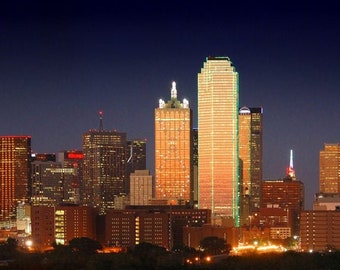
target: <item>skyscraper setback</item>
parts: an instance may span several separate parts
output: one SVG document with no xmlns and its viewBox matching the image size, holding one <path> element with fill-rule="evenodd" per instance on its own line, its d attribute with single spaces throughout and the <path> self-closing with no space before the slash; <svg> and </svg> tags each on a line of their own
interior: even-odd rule
<svg viewBox="0 0 340 270">
<path fill-rule="evenodd" d="M 156 185 L 155 190 L 156 199 L 166 200 L 170 203 L 182 203 L 192 201 L 193 194 L 192 181 L 192 111 L 189 107 L 189 103 L 185 98 L 182 104 L 177 98 L 176 82 L 172 82 L 171 99 L 166 103 L 161 98 L 159 102 L 159 108 L 155 108 L 155 181 Z"/>
<path fill-rule="evenodd" d="M 238 143 L 238 122 L 239 100 L 239 77 L 232 63 L 228 57 L 208 57 L 204 63 L 203 67 L 198 75 L 198 126 L 199 186 L 198 197 L 199 208 L 208 209 L 212 209 L 212 221 L 216 223 L 221 222 L 224 218 L 232 217 L 235 225 L 239 227 L 239 166 Z"/>
<path fill-rule="evenodd" d="M 28 198 L 28 187 L 30 176 L 30 168 L 31 144 L 31 136 L 0 136 L 0 187 L 0 222 L 2 227 L 6 227 L 11 221 L 15 220 L 15 213 L 18 202 L 26 202 Z"/>
</svg>

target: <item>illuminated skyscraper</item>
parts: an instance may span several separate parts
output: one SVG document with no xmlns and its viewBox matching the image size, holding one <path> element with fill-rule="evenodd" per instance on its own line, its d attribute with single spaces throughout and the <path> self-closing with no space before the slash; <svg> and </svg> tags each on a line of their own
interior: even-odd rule
<svg viewBox="0 0 340 270">
<path fill-rule="evenodd" d="M 31 138 L 30 136 L 0 136 L 0 214 L 0 222 L 2 227 L 7 226 L 10 222 L 15 221 L 16 213 L 16 207 L 19 202 L 26 202 L 28 198 L 28 187 L 30 175 Z"/>
<path fill-rule="evenodd" d="M 106 131 L 102 129 L 102 120 L 101 122 L 99 130 L 91 130 L 84 134 L 83 135 L 83 153 L 84 157 L 83 166 L 83 183 L 84 187 L 83 194 L 83 204 L 89 206 L 93 206 L 100 210 L 101 213 L 105 213 L 105 209 L 114 207 L 114 197 L 125 192 L 126 170 L 126 133 L 114 131 Z"/>
<path fill-rule="evenodd" d="M 263 111 L 262 108 L 254 108 L 242 107 L 239 112 L 239 155 L 241 164 L 240 165 L 240 179 L 242 188 L 241 191 L 242 198 L 241 203 L 241 208 L 243 211 L 242 216 L 248 219 L 249 213 L 259 211 L 261 194 L 262 172 L 262 115 Z"/>
<path fill-rule="evenodd" d="M 319 156 L 319 193 L 340 193 L 340 143 L 336 143 L 332 144 L 324 144 L 324 150 L 321 150 Z"/>
<path fill-rule="evenodd" d="M 182 104 L 177 98 L 176 82 L 173 82 L 171 92 L 171 99 L 166 103 L 161 99 L 159 102 L 159 108 L 155 108 L 155 182 L 156 186 L 155 191 L 156 199 L 162 199 L 166 200 L 170 203 L 182 203 L 192 201 L 192 115 L 192 111 L 189 107 L 188 101 L 184 99 Z"/>
<path fill-rule="evenodd" d="M 198 75 L 198 140 L 199 168 L 198 176 L 199 178 L 199 209 L 212 209 L 212 222 L 219 223 L 226 219 L 233 218 L 234 225 L 239 226 L 239 164 L 238 141 L 238 121 L 239 99 L 239 83 L 238 74 L 228 57 L 208 57 L 204 63 L 203 67 Z"/>
</svg>

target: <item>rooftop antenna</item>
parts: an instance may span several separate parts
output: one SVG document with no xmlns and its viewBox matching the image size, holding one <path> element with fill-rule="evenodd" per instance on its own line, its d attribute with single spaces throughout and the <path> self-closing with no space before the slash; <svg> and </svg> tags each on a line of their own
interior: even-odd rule
<svg viewBox="0 0 340 270">
<path fill-rule="evenodd" d="M 103 131 L 103 112 L 101 111 L 99 111 L 99 131 Z"/>
<path fill-rule="evenodd" d="M 293 164 L 293 150 L 290 150 L 290 160 L 289 167 L 287 169 L 287 176 L 289 176 L 293 179 L 295 180 L 296 179 L 295 172 Z"/>
</svg>

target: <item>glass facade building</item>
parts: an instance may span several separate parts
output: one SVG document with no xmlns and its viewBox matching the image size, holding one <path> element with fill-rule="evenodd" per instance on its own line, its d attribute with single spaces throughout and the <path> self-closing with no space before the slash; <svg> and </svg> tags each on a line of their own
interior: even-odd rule
<svg viewBox="0 0 340 270">
<path fill-rule="evenodd" d="M 171 99 L 166 103 L 162 100 L 159 101 L 159 108 L 155 108 L 155 195 L 156 199 L 166 200 L 170 203 L 178 204 L 187 203 L 192 201 L 193 190 L 192 183 L 192 113 L 188 102 L 185 98 L 182 103 L 177 99 L 177 94 L 176 83 L 173 81 L 171 92 Z"/>
<path fill-rule="evenodd" d="M 232 217 L 234 225 L 239 227 L 239 165 L 238 142 L 238 122 L 239 100 L 239 77 L 232 63 L 228 57 L 208 57 L 204 63 L 203 67 L 198 75 L 198 151 L 199 159 L 198 174 L 199 182 L 198 199 L 199 209 L 212 209 L 212 221 L 216 223 L 223 222 L 224 219 L 228 219 Z"/>
</svg>

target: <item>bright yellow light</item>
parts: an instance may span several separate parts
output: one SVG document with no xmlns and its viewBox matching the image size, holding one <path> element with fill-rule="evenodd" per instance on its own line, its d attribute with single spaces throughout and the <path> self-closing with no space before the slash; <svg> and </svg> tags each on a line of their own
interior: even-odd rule
<svg viewBox="0 0 340 270">
<path fill-rule="evenodd" d="M 32 247 L 33 243 L 32 240 L 26 240 L 25 244 L 28 248 Z"/>
</svg>

